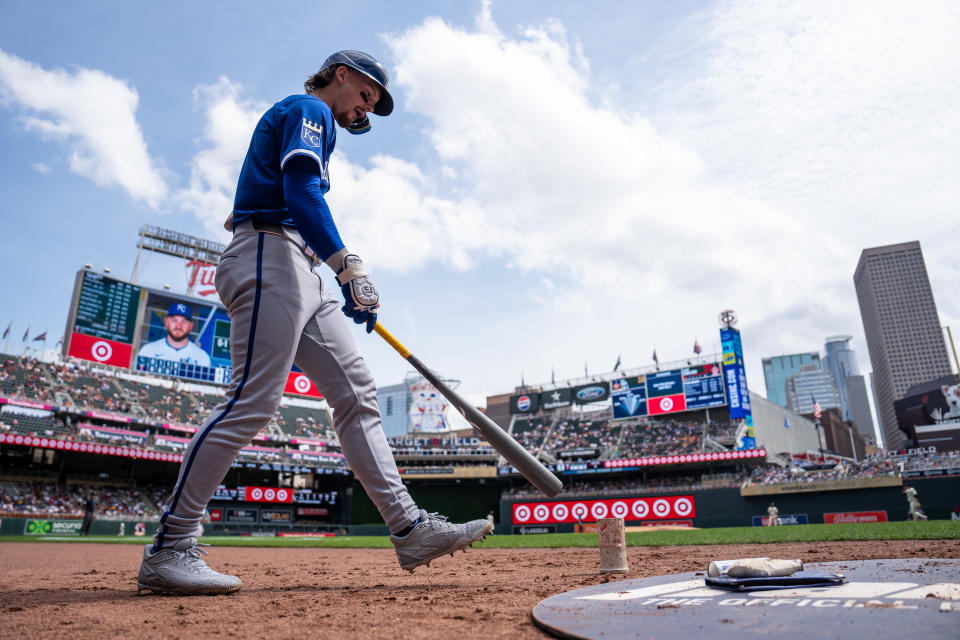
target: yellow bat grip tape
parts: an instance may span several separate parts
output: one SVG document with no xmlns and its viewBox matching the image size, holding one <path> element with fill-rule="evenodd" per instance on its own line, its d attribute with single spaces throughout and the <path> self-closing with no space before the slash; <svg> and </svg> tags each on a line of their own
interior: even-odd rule
<svg viewBox="0 0 960 640">
<path fill-rule="evenodd" d="M 378 322 L 373 329 L 391 346 L 406 360 L 412 353 Z"/>
</svg>

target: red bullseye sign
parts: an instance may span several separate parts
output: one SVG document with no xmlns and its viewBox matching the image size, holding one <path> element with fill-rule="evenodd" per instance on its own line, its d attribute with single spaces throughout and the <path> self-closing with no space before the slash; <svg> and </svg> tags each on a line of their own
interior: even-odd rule
<svg viewBox="0 0 960 640">
<path fill-rule="evenodd" d="M 628 521 L 679 519 L 691 519 L 696 516 L 694 496 L 669 496 L 654 498 L 631 498 L 611 500 L 577 501 L 563 501 L 536 503 L 521 503 L 513 505 L 513 524 L 526 524 L 532 522 L 539 524 L 568 523 L 594 520 L 611 516 L 623 518 Z"/>
</svg>

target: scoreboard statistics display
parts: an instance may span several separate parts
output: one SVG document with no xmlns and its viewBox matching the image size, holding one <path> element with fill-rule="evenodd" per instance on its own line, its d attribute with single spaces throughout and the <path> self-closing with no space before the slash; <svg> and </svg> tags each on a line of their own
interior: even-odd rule
<svg viewBox="0 0 960 640">
<path fill-rule="evenodd" d="M 722 372 L 719 364 L 711 363 L 615 380 L 611 382 L 611 393 L 615 419 L 641 416 L 669 414 L 683 411 L 721 406 L 726 404 Z"/>
<path fill-rule="evenodd" d="M 109 365 L 151 374 L 217 384 L 228 384 L 231 377 L 230 334 L 231 326 L 229 317 L 224 307 L 209 300 L 194 298 L 153 289 L 115 279 L 93 271 L 82 270 L 77 273 L 63 349 L 63 355 L 100 364 Z M 189 315 L 192 326 L 183 346 L 168 330 L 166 320 L 171 305 L 183 305 Z M 294 367 L 288 377 L 284 392 L 319 397 L 319 393 L 310 379 Z"/>
<path fill-rule="evenodd" d="M 64 350 L 67 355 L 78 358 L 121 367 L 129 367 L 133 348 L 138 310 L 143 294 L 141 287 L 106 277 L 98 273 L 83 270 L 78 275 L 70 318 L 65 335 L 70 337 L 65 341 Z"/>
</svg>

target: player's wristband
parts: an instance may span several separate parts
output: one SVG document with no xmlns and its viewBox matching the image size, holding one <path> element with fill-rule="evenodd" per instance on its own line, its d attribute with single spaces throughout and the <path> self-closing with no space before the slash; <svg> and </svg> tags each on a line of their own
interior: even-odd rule
<svg viewBox="0 0 960 640">
<path fill-rule="evenodd" d="M 369 275 L 365 270 L 363 260 L 355 254 L 350 253 L 347 248 L 343 248 L 325 260 L 325 262 L 335 273 L 339 285 L 343 286 L 358 278 L 365 277 Z"/>
</svg>

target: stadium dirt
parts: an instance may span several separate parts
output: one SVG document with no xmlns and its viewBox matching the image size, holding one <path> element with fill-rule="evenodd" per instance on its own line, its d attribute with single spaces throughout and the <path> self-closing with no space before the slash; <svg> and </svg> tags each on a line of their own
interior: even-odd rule
<svg viewBox="0 0 960 640">
<path fill-rule="evenodd" d="M 549 595 L 602 582 L 700 570 L 712 559 L 757 556 L 801 558 L 808 562 L 907 557 L 960 557 L 960 540 L 927 540 L 670 547 L 630 547 L 628 574 L 600 575 L 598 549 L 479 549 L 441 559 L 411 575 L 399 569 L 392 550 L 340 549 L 211 548 L 211 566 L 241 576 L 245 588 L 235 595 L 214 597 L 136 596 L 135 582 L 141 550 L 138 546 L 46 543 L 0 543 L 0 638 L 205 637 L 282 638 L 318 635 L 352 638 L 422 639 L 429 638 L 547 638 L 530 622 L 533 605 Z"/>
</svg>

